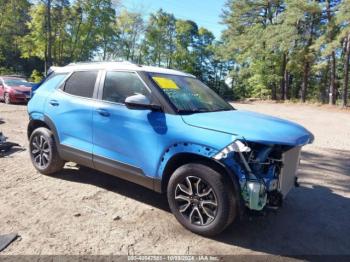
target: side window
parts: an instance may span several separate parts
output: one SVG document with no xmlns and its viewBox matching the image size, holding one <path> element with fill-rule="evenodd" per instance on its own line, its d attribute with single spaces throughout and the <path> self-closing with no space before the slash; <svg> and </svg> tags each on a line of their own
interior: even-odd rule
<svg viewBox="0 0 350 262">
<path fill-rule="evenodd" d="M 133 95 L 138 94 L 142 94 L 149 97 L 149 93 L 147 89 L 143 83 L 135 73 L 131 72 L 122 72 L 110 71 L 106 73 L 103 91 L 102 99 L 106 101 L 114 102 L 119 103 L 124 103 L 126 98 Z"/>
<path fill-rule="evenodd" d="M 74 72 L 65 83 L 64 88 L 64 92 L 74 95 L 83 97 L 92 98 L 93 96 L 95 84 L 98 73 L 97 71 L 83 71 L 79 72 Z"/>
</svg>

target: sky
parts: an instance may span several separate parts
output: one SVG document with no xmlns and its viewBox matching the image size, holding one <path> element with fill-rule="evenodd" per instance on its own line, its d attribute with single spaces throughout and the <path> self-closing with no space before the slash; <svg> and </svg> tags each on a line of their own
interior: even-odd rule
<svg viewBox="0 0 350 262">
<path fill-rule="evenodd" d="M 225 27 L 220 24 L 221 19 L 220 16 L 226 0 L 121 0 L 124 7 L 131 11 L 136 11 L 141 12 L 145 15 L 145 19 L 147 19 L 149 14 L 156 11 L 161 8 L 166 12 L 173 13 L 175 17 L 180 19 L 191 20 L 197 23 L 199 27 L 204 27 L 211 31 L 215 36 L 218 40 L 220 38 L 221 32 Z"/>
</svg>

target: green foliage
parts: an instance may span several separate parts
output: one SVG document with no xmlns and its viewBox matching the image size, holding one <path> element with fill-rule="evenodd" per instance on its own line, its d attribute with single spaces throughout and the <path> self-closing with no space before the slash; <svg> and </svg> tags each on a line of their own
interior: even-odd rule
<svg viewBox="0 0 350 262">
<path fill-rule="evenodd" d="M 171 14 L 167 13 L 160 9 L 155 14 L 151 14 L 146 29 L 145 36 L 145 40 L 144 46 L 146 47 L 145 52 L 146 56 L 145 59 L 150 61 L 150 64 L 156 65 L 160 66 L 171 67 L 172 63 L 172 56 L 175 49 L 175 40 L 174 42 L 176 18 Z"/>
<path fill-rule="evenodd" d="M 223 43 L 221 53 L 228 59 L 232 59 L 236 65 L 230 74 L 233 79 L 233 87 L 236 97 L 253 97 L 278 99 L 299 98 L 303 101 L 307 99 L 317 99 L 326 103 L 331 86 L 339 85 L 342 81 L 334 78 L 343 76 L 343 69 L 338 67 L 335 60 L 343 60 L 346 38 L 350 33 L 350 0 L 332 0 L 316 1 L 294 0 L 228 0 L 223 16 L 223 21 L 227 27 L 223 34 Z M 330 77 L 332 64 L 336 66 L 336 72 Z"/>
<path fill-rule="evenodd" d="M 35 83 L 39 83 L 43 78 L 43 74 L 37 70 L 35 68 L 32 72 L 31 76 L 30 77 L 30 81 L 34 82 Z"/>
<path fill-rule="evenodd" d="M 0 67 L 0 75 L 14 75 L 15 73 L 15 71 L 11 68 L 4 67 Z"/>
<path fill-rule="evenodd" d="M 23 62 L 21 58 L 21 55 L 19 46 L 20 40 L 27 32 L 25 24 L 30 19 L 28 14 L 30 5 L 28 0 L 10 0 L 4 1 L 4 0 L 0 2 L 0 42 L 0 67 L 10 68 L 14 71 L 23 71 Z"/>
<path fill-rule="evenodd" d="M 28 29 L 29 33 L 22 38 L 20 42 L 20 46 L 22 53 L 22 57 L 25 58 L 33 57 L 34 56 L 44 60 L 45 56 L 46 44 L 47 38 L 45 32 L 45 21 L 44 23 L 45 16 L 45 12 L 46 12 L 44 4 L 39 4 L 31 7 L 29 15 L 31 16 L 31 20 L 27 24 Z"/>
<path fill-rule="evenodd" d="M 348 96 L 348 70 L 350 31 L 350 0 L 228 0 L 223 15 L 223 23 L 227 26 L 219 42 L 210 31 L 189 20 L 178 19 L 172 14 L 161 9 L 151 14 L 145 22 L 143 14 L 123 9 L 120 0 L 8 0 L 0 2 L 0 68 L 9 72 L 23 73 L 37 81 L 41 78 L 40 72 L 44 72 L 52 65 L 62 66 L 74 61 L 107 60 L 127 60 L 142 64 L 161 66 L 183 70 L 196 76 L 227 99 L 253 97 L 264 99 L 309 99 L 327 102 L 331 92 L 337 98 Z"/>
<path fill-rule="evenodd" d="M 113 26 L 115 29 L 116 35 L 116 39 L 114 42 L 114 47 L 111 51 L 111 58 L 120 58 L 131 61 L 136 61 L 141 62 L 141 43 L 140 39 L 144 31 L 144 22 L 142 17 L 140 13 L 130 12 L 126 10 L 122 10 L 120 14 L 117 17 L 116 22 Z"/>
</svg>

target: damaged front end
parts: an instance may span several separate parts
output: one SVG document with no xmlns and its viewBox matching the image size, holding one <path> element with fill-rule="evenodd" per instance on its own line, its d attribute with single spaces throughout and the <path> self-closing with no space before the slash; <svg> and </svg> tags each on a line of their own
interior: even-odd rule
<svg viewBox="0 0 350 262">
<path fill-rule="evenodd" d="M 241 140 L 235 140 L 234 142 L 222 150 L 213 157 L 223 163 L 237 175 L 240 184 L 241 194 L 245 204 L 249 209 L 259 211 L 267 207 L 278 208 L 282 203 L 283 199 L 296 183 L 297 178 L 296 174 L 299 163 L 299 159 L 301 150 L 301 146 L 279 145 L 274 144 L 270 145 L 248 142 Z"/>
</svg>

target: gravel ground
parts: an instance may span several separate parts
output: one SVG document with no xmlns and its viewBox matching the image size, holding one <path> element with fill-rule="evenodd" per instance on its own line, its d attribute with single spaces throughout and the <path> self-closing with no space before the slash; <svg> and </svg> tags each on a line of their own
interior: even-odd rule
<svg viewBox="0 0 350 262">
<path fill-rule="evenodd" d="M 31 165 L 27 150 L 14 152 L 5 158 L 0 158 L 0 234 L 18 232 L 21 237 L 5 250 L 2 254 L 130 254 L 211 254 L 215 255 L 234 254 L 267 254 L 291 256 L 309 254 L 350 254 L 350 113 L 311 106 L 295 104 L 248 103 L 234 105 L 240 109 L 245 109 L 283 117 L 302 124 L 315 134 L 315 143 L 304 148 L 302 156 L 302 163 L 299 173 L 301 186 L 292 190 L 281 209 L 275 212 L 269 212 L 264 216 L 255 216 L 235 223 L 219 236 L 214 238 L 206 238 L 193 234 L 182 228 L 169 211 L 165 197 L 144 188 L 86 168 L 79 168 L 72 164 L 67 164 L 63 172 L 54 177 L 39 175 Z M 0 104 L 0 116 L 5 122 L 0 128 L 8 137 L 10 141 L 17 142 L 27 149 L 26 133 L 27 117 L 25 106 Z"/>
</svg>

